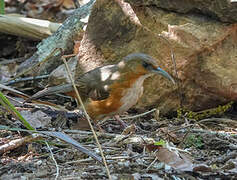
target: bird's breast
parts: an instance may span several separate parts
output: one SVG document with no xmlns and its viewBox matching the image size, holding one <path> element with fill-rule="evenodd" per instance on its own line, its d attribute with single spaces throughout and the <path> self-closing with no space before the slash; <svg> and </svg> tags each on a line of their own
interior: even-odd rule
<svg viewBox="0 0 237 180">
<path fill-rule="evenodd" d="M 142 96 L 143 92 L 143 84 L 144 80 L 150 75 L 145 75 L 136 79 L 133 84 L 131 84 L 130 88 L 124 89 L 122 97 L 120 101 L 122 105 L 119 109 L 119 113 L 122 113 L 126 111 L 137 103 L 140 97 Z"/>
</svg>

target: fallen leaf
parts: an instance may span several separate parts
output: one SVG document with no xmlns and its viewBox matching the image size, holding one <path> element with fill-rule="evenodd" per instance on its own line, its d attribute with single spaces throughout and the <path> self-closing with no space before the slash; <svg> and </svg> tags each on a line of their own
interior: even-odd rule
<svg viewBox="0 0 237 180">
<path fill-rule="evenodd" d="M 20 110 L 21 115 L 35 128 L 44 127 L 47 125 L 51 122 L 51 117 L 50 117 L 45 113 L 39 110 L 40 111 L 32 112 L 28 110 L 22 110 L 21 112 Z"/>
<path fill-rule="evenodd" d="M 163 162 L 168 165 L 177 170 L 186 171 L 193 171 L 193 164 L 190 158 L 183 153 L 177 153 L 176 151 L 172 151 L 166 148 L 162 147 L 156 152 L 156 156 L 159 161 Z"/>
</svg>

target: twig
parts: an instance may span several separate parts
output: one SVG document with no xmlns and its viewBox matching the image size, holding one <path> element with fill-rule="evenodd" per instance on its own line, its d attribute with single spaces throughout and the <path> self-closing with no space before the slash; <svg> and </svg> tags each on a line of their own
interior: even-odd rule
<svg viewBox="0 0 237 180">
<path fill-rule="evenodd" d="M 171 57 L 174 67 L 175 75 L 178 80 L 178 75 L 177 71 L 175 58 L 173 49 L 169 41 L 164 37 L 160 34 L 158 34 L 158 38 L 159 37 L 164 40 L 165 40 L 165 41 L 168 45 L 170 49 Z"/>
<path fill-rule="evenodd" d="M 6 15 L 0 15 L 0 32 L 14 35 L 19 36 L 27 37 L 31 39 L 43 39 L 51 35 L 58 29 L 61 24 L 57 23 L 49 22 L 51 21 L 37 19 L 31 18 L 21 17 Z"/>
<path fill-rule="evenodd" d="M 87 159 L 82 159 L 74 161 L 65 162 L 64 164 L 71 164 L 78 163 L 76 164 L 80 163 L 84 163 L 88 162 L 87 163 L 95 161 L 94 160 L 90 158 L 85 158 Z"/>
<path fill-rule="evenodd" d="M 180 83 L 178 75 L 177 71 L 176 62 L 173 49 L 171 44 L 170 41 L 160 34 L 158 34 L 158 37 L 164 40 L 167 44 L 170 50 L 171 56 L 172 61 L 174 66 L 175 75 L 177 79 L 176 83 L 177 85 L 178 91 L 178 95 L 180 102 L 180 106 L 183 107 L 183 100 L 182 91 L 181 87 L 182 89 L 181 82 Z"/>
<path fill-rule="evenodd" d="M 103 153 L 103 151 L 100 144 L 95 131 L 94 130 L 94 129 L 90 121 L 90 118 L 86 110 L 79 93 L 75 84 L 71 73 L 65 58 L 68 56 L 62 56 L 62 59 L 64 63 L 69 77 L 72 83 L 74 89 L 76 93 L 78 99 L 80 103 L 85 114 L 86 118 L 93 133 L 93 135 L 95 139 L 101 154 L 101 156 L 103 160 L 107 173 L 109 179 L 112 180 L 112 178 L 110 174 L 110 171 L 109 171 L 105 157 Z M 63 51 L 60 48 L 61 52 Z"/>
<path fill-rule="evenodd" d="M 42 137 L 38 136 L 26 136 L 26 137 L 18 139 L 13 140 L 0 146 L 0 154 L 2 154 L 6 152 L 17 148 L 27 143 L 35 141 L 40 139 Z"/>
<path fill-rule="evenodd" d="M 167 39 L 163 36 L 161 34 L 153 33 L 149 28 L 145 27 L 144 28 L 145 30 L 153 34 L 159 38 L 165 41 L 169 48 L 170 49 L 171 57 L 174 67 L 175 75 L 177 79 L 179 79 L 178 76 L 176 65 L 176 63 L 173 49 L 171 45 L 171 44 L 168 39 Z"/>
<path fill-rule="evenodd" d="M 11 87 L 4 85 L 0 83 L 0 91 L 2 89 L 7 90 L 14 93 L 25 96 L 25 97 L 29 97 L 28 96 L 20 91 L 17 90 Z"/>
<path fill-rule="evenodd" d="M 181 127 L 179 127 L 169 131 L 169 133 L 178 131 L 182 129 L 184 129 L 194 126 L 196 124 L 188 124 L 188 125 Z"/>
<path fill-rule="evenodd" d="M 20 63 L 24 61 L 25 59 L 25 57 L 18 57 L 20 58 L 16 58 L 10 59 L 0 58 L 0 65 L 5 65 L 13 63 Z"/>
<path fill-rule="evenodd" d="M 88 131 L 76 130 L 64 130 L 64 132 L 71 133 L 75 133 L 85 135 L 92 135 L 93 133 Z M 97 136 L 100 136 L 113 138 L 121 134 L 107 133 L 97 133 Z"/>
<path fill-rule="evenodd" d="M 145 155 L 137 154 L 139 155 L 130 156 L 126 155 L 122 156 L 116 156 L 112 157 L 114 156 L 108 157 L 107 156 L 107 160 L 116 160 L 125 159 L 123 160 L 128 159 L 133 159 L 137 158 L 141 159 L 141 158 L 145 157 Z"/>
<path fill-rule="evenodd" d="M 112 162 L 112 160 L 119 160 L 123 159 L 124 160 L 128 160 L 136 158 L 143 158 L 147 157 L 143 155 L 136 155 L 132 157 L 130 156 L 121 156 L 111 157 L 107 157 L 106 159 L 111 161 L 111 163 L 115 163 L 117 162 Z M 78 163 L 76 164 L 81 163 L 86 163 L 93 162 L 93 159 L 89 158 L 85 159 L 77 160 L 75 161 L 65 162 L 65 164 L 71 164 Z M 147 156 L 149 158 L 150 161 L 151 157 L 149 156 Z"/>
<path fill-rule="evenodd" d="M 137 115 L 124 117 L 119 119 L 123 120 L 132 119 L 133 119 L 144 116 L 153 112 L 157 110 L 155 108 L 151 110 Z M 115 119 L 107 119 L 98 123 L 100 124 L 100 125 L 104 123 L 106 121 L 110 121 Z M 144 131 L 143 129 L 142 131 Z"/>
<path fill-rule="evenodd" d="M 150 170 L 149 169 L 158 159 L 158 157 L 155 157 L 155 158 L 151 163 L 146 169 L 146 170 Z"/>
<path fill-rule="evenodd" d="M 40 133 L 42 137 L 43 136 L 50 136 L 55 138 L 55 137 L 68 143 L 74 146 L 75 147 L 80 151 L 84 153 L 93 158 L 99 162 L 102 163 L 102 158 L 95 153 L 90 150 L 86 148 L 80 144 L 75 140 L 69 136 L 64 133 L 60 132 L 52 131 L 34 131 L 36 130 L 31 131 L 27 130 L 23 130 L 19 128 L 11 128 L 4 126 L 0 125 L 0 129 L 6 130 L 17 131 L 23 131 L 33 133 Z M 61 145 L 59 144 L 53 144 L 56 145 Z M 0 145 L 0 149 L 1 151 L 1 147 Z"/>
<path fill-rule="evenodd" d="M 233 120 L 225 118 L 208 118 L 206 119 L 201 120 L 197 123 L 203 123 L 215 121 L 220 122 L 229 123 L 233 123 L 237 124 L 237 121 L 235 120 Z"/>
<path fill-rule="evenodd" d="M 153 112 L 157 110 L 155 108 L 151 110 L 137 115 L 125 117 L 120 119 L 124 120 L 129 119 L 133 119 L 144 116 Z"/>
<path fill-rule="evenodd" d="M 3 84 L 7 86 L 10 85 L 21 82 L 34 80 L 45 79 L 49 77 L 49 75 L 41 75 L 43 76 L 30 77 L 22 78 L 18 78 L 14 80 L 11 80 L 7 82 L 3 83 Z"/>
<path fill-rule="evenodd" d="M 237 132 L 220 132 L 208 130 L 198 129 L 191 129 L 190 131 L 193 133 L 205 133 L 215 135 L 230 136 L 236 138 L 237 138 Z M 178 132 L 184 132 L 186 131 L 184 128 L 183 130 L 179 130 Z"/>
<path fill-rule="evenodd" d="M 57 180 L 59 175 L 59 167 L 56 160 L 55 159 L 52 151 L 48 143 L 47 142 L 46 140 L 45 143 L 47 146 L 50 152 L 52 158 L 55 164 L 56 168 L 56 175 L 55 180 Z"/>
</svg>

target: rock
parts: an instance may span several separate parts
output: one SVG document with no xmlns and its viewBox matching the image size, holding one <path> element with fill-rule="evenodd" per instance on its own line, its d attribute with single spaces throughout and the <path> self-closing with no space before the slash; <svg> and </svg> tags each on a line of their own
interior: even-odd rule
<svg viewBox="0 0 237 180">
<path fill-rule="evenodd" d="M 145 83 L 145 88 L 144 95 L 136 106 L 136 108 L 144 108 L 153 106 L 157 106 L 164 113 L 175 110 L 182 104 L 189 109 L 196 111 L 213 107 L 231 100 L 237 100 L 237 50 L 237 25 L 227 25 L 204 16 L 185 15 L 164 11 L 155 7 L 132 7 L 127 3 L 120 1 L 100 0 L 95 3 L 93 7 L 86 31 L 79 49 L 78 62 L 77 66 L 81 68 L 76 73 L 76 77 L 84 71 L 88 71 L 103 64 L 108 64 L 117 62 L 123 57 L 132 52 L 141 52 L 149 54 L 159 61 L 160 66 L 174 76 L 175 74 L 171 58 L 171 46 L 175 54 L 178 73 L 177 79 L 180 83 L 181 89 L 176 88 L 168 81 L 161 77 L 153 77 L 148 79 Z M 162 38 L 157 35 L 159 32 L 170 41 L 170 45 Z"/>
<path fill-rule="evenodd" d="M 148 0 L 150 1 L 144 0 L 125 0 L 135 6 L 155 6 L 164 9 L 164 10 L 173 11 L 180 13 L 191 14 L 189 13 L 203 14 L 208 17 L 215 18 L 221 21 L 225 22 L 229 22 L 234 23 L 232 22 L 237 22 L 237 3 L 231 2 L 231 0 L 201 0 L 203 1 L 197 0 L 178 0 L 180 1 L 172 0 Z"/>
</svg>

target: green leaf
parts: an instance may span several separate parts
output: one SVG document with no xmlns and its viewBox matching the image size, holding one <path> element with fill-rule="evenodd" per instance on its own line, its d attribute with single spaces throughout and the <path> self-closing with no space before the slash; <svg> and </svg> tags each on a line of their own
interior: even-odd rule
<svg viewBox="0 0 237 180">
<path fill-rule="evenodd" d="M 0 14 L 5 14 L 5 4 L 4 0 L 0 0 Z"/>
<path fill-rule="evenodd" d="M 0 104 L 3 104 L 1 105 L 8 108 L 6 109 L 18 117 L 19 119 L 28 130 L 36 130 L 28 123 L 30 122 L 26 122 L 28 121 L 24 119 L 24 118 L 16 109 L 4 95 L 0 90 Z"/>
<path fill-rule="evenodd" d="M 154 143 L 154 145 L 161 146 L 163 146 L 167 143 L 162 139 L 159 141 Z"/>
</svg>

